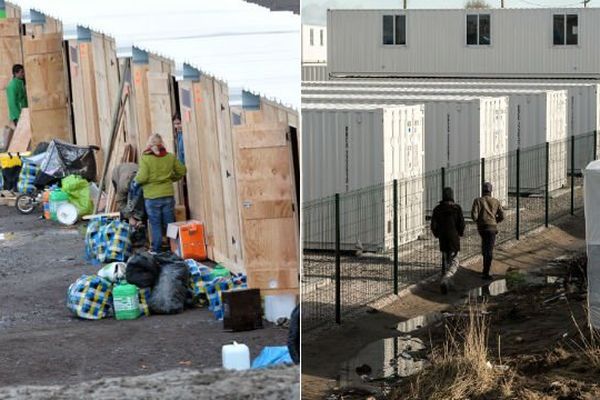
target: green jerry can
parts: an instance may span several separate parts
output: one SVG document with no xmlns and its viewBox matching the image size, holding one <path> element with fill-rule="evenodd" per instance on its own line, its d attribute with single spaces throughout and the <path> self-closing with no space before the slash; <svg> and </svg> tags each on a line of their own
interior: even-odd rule
<svg viewBox="0 0 600 400">
<path fill-rule="evenodd" d="M 220 277 L 228 278 L 231 276 L 231 272 L 228 269 L 223 266 L 219 264 L 217 264 L 213 269 L 211 273 L 211 280 L 213 280 L 217 278 L 222 278 Z"/>
<path fill-rule="evenodd" d="M 139 295 L 137 286 L 127 283 L 119 284 L 113 289 L 113 300 L 115 315 L 116 320 L 129 320 L 136 319 L 140 316 Z"/>
<path fill-rule="evenodd" d="M 63 204 L 68 203 L 69 198 L 68 194 L 59 189 L 54 189 L 50 194 L 49 199 L 50 219 L 57 222 L 57 211 L 59 207 Z"/>
</svg>

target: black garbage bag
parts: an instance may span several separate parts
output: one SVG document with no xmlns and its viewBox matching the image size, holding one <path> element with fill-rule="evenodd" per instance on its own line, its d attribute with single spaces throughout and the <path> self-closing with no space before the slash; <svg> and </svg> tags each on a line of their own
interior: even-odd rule
<svg viewBox="0 0 600 400">
<path fill-rule="evenodd" d="M 173 314 L 183 312 L 188 294 L 187 288 L 189 277 L 189 271 L 186 263 L 178 257 L 174 255 L 170 256 L 162 253 L 155 257 L 161 266 L 158 282 L 153 288 L 149 304 L 150 309 L 152 313 L 161 314 Z"/>
<path fill-rule="evenodd" d="M 36 147 L 33 152 L 33 155 L 36 155 L 41 154 L 47 151 L 49 144 L 49 142 L 40 142 Z"/>
<path fill-rule="evenodd" d="M 17 191 L 17 184 L 21 169 L 21 166 L 13 166 L 15 167 L 6 168 L 2 169 L 1 172 L 3 176 L 3 181 L 4 183 L 3 188 L 0 188 L 1 189 L 13 191 Z"/>
<path fill-rule="evenodd" d="M 290 324 L 288 332 L 288 338 L 287 345 L 289 352 L 294 364 L 298 365 L 300 362 L 300 307 L 301 306 L 297 305 L 292 312 L 290 319 Z"/>
<path fill-rule="evenodd" d="M 128 283 L 133 284 L 141 288 L 153 287 L 157 282 L 160 272 L 160 265 L 154 257 L 154 256 L 147 252 L 142 252 L 133 256 L 128 260 L 126 272 L 126 279 Z"/>
</svg>

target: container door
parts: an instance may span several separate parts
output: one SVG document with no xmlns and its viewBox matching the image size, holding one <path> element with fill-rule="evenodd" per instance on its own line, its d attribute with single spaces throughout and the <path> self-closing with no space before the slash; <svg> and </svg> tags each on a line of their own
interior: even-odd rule
<svg viewBox="0 0 600 400">
<path fill-rule="evenodd" d="M 8 18 L 4 19 L 0 19 L 0 53 L 3 55 L 0 58 L 0 128 L 9 123 L 8 108 L 6 96 L 6 86 L 12 78 L 12 66 L 15 64 L 22 64 L 22 52 L 20 32 L 20 22 L 18 18 Z"/>
<path fill-rule="evenodd" d="M 26 35 L 23 39 L 24 64 L 27 83 L 27 91 L 31 124 L 31 148 L 35 148 L 39 142 L 57 139 L 72 143 L 72 130 L 69 112 L 69 102 L 66 78 L 66 66 L 61 33 L 43 33 L 33 37 Z"/>
<path fill-rule="evenodd" d="M 238 196 L 241 213 L 244 258 L 249 287 L 261 289 L 261 294 L 270 294 L 286 291 L 298 292 L 299 241 L 298 223 L 292 152 L 288 132 L 288 127 L 282 124 L 261 124 L 235 127 L 233 132 L 236 155 L 236 172 L 238 187 Z"/>
</svg>

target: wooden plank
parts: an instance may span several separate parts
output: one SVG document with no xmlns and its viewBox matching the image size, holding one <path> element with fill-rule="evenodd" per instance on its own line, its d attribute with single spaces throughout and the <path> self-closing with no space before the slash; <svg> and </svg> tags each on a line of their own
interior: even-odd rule
<svg viewBox="0 0 600 400">
<path fill-rule="evenodd" d="M 225 219 L 225 223 L 227 242 L 228 247 L 227 252 L 228 258 L 232 264 L 240 265 L 233 267 L 230 265 L 227 267 L 239 270 L 243 270 L 243 255 L 240 211 L 237 200 L 237 190 L 235 176 L 234 152 L 230 111 L 229 104 L 228 88 L 225 84 L 215 80 L 214 83 L 215 117 L 219 147 Z"/>
<path fill-rule="evenodd" d="M 27 79 L 27 91 L 30 114 L 32 138 L 31 143 L 32 148 L 42 141 L 46 141 L 57 138 L 68 142 L 72 142 L 71 126 L 68 103 L 69 102 L 65 77 L 66 69 L 62 45 L 62 36 L 59 32 L 50 34 L 42 34 L 34 38 L 27 36 L 23 38 L 24 63 Z"/>
<path fill-rule="evenodd" d="M 171 97 L 169 89 L 169 74 L 158 72 L 147 72 L 149 104 L 151 128 L 152 134 L 157 133 L 162 135 L 167 151 L 174 153 L 175 148 L 174 137 L 174 132 L 172 120 Z"/>
<path fill-rule="evenodd" d="M 5 7 L 7 19 L 8 18 L 15 18 L 19 20 L 20 22 L 21 16 L 21 11 L 19 7 L 15 5 L 9 3 L 5 3 L 6 9 Z"/>
<path fill-rule="evenodd" d="M 281 218 L 294 218 L 294 204 L 289 200 L 266 200 L 264 201 L 260 201 L 242 204 L 242 215 L 244 219 L 258 219 Z"/>
<path fill-rule="evenodd" d="M 203 196 L 204 190 L 204 183 L 201 171 L 200 144 L 197 123 L 194 112 L 193 88 L 191 81 L 181 81 L 179 84 L 179 98 L 182 121 L 183 138 L 186 156 L 188 199 L 190 210 L 190 218 L 202 221 L 206 226 L 208 221 L 206 204 L 208 197 Z"/>
<path fill-rule="evenodd" d="M 15 18 L 0 19 L 0 110 L 0 128 L 10 124 L 8 113 L 8 106 L 6 94 L 6 87 L 12 78 L 12 66 L 15 64 L 23 64 L 20 30 L 20 20 Z"/>
<path fill-rule="evenodd" d="M 250 287 L 265 290 L 298 289 L 299 253 L 299 238 L 295 200 L 295 182 L 290 143 L 286 140 L 288 125 L 275 122 L 270 124 L 238 126 L 234 128 L 234 141 L 236 152 L 236 164 L 239 202 L 242 208 L 242 233 L 244 240 L 244 262 Z M 265 121 L 275 116 L 258 113 L 255 119 Z M 251 146 L 254 138 L 256 146 Z"/>
<path fill-rule="evenodd" d="M 103 35 L 92 33 L 91 51 L 95 66 L 94 71 L 95 90 L 98 123 L 99 125 L 99 143 L 97 143 L 102 149 L 103 153 L 106 152 L 109 144 L 112 118 L 112 109 L 117 94 L 111 95 L 108 90 L 108 81 L 106 69 L 106 64 L 105 60 L 106 56 L 104 49 L 104 39 Z"/>
<path fill-rule="evenodd" d="M 149 70 L 149 66 L 145 64 L 134 64 L 132 67 L 134 100 L 138 131 L 138 141 L 137 145 L 138 149 L 138 153 L 141 153 L 146 146 L 148 138 L 151 134 L 152 128 L 150 117 L 147 74 Z"/>
<path fill-rule="evenodd" d="M 205 216 L 207 220 L 208 242 L 212 252 L 214 260 L 220 262 L 228 259 L 228 241 L 227 237 L 221 172 L 219 144 L 216 128 L 216 117 L 214 95 L 213 78 L 203 76 L 200 82 L 192 84 L 193 92 L 194 108 L 198 131 L 200 148 L 201 174 L 205 190 L 204 194 L 206 198 L 207 211 Z"/>
<path fill-rule="evenodd" d="M 31 139 L 31 131 L 29 109 L 25 108 L 26 109 L 22 109 L 21 115 L 18 123 L 8 148 L 8 152 L 23 152 L 28 150 Z"/>
</svg>

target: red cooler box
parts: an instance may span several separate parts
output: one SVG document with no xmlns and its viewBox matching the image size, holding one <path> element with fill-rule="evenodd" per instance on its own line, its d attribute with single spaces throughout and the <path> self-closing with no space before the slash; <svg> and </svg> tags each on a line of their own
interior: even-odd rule
<svg viewBox="0 0 600 400">
<path fill-rule="evenodd" d="M 167 235 L 170 241 L 171 251 L 184 259 L 207 260 L 207 250 L 205 240 L 204 226 L 201 222 L 194 220 L 188 220 L 188 221 L 169 223 L 167 230 Z"/>
</svg>

